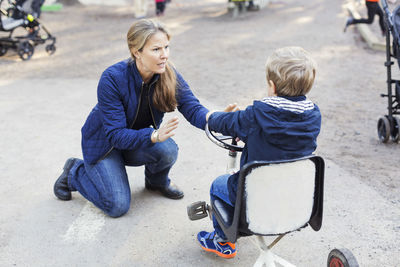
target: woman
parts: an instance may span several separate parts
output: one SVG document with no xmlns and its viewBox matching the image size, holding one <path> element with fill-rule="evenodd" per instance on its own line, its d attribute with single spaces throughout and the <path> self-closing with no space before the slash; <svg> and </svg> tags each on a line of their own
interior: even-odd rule
<svg viewBox="0 0 400 267">
<path fill-rule="evenodd" d="M 60 200 L 71 200 L 71 191 L 78 191 L 87 199 L 111 217 L 119 217 L 127 212 L 130 205 L 131 193 L 125 166 L 145 166 L 145 189 L 158 191 L 167 198 L 176 199 L 181 199 L 185 195 L 176 185 L 171 182 L 168 174 L 177 157 L 178 148 L 172 137 L 178 125 L 178 118 L 173 118 L 165 123 L 161 124 L 165 112 L 172 112 L 177 108 L 191 124 L 201 129 L 205 127 L 208 110 L 200 104 L 181 75 L 168 63 L 170 34 L 159 22 L 143 19 L 133 24 L 126 35 L 131 58 L 113 65 L 104 71 L 98 85 L 98 102 L 89 115 L 82 129 L 82 144 L 83 160 L 72 158 L 66 161 L 63 172 L 54 185 L 54 193 Z M 225 110 L 233 110 L 232 104 Z"/>
</svg>

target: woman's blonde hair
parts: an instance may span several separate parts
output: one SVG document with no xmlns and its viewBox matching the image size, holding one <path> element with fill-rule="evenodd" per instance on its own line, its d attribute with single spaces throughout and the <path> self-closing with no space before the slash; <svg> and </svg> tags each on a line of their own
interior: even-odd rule
<svg viewBox="0 0 400 267">
<path fill-rule="evenodd" d="M 311 90 L 316 74 L 316 64 L 307 51 L 300 47 L 286 47 L 275 50 L 267 60 L 266 65 L 266 76 L 267 82 L 271 80 L 273 81 L 276 87 L 276 92 L 278 96 L 294 96 L 305 95 Z"/>
<path fill-rule="evenodd" d="M 176 74 L 171 64 L 167 61 L 165 72 L 161 74 L 155 86 L 153 97 L 153 105 L 159 110 L 163 112 L 170 112 L 174 111 L 177 105 L 176 94 Z M 164 32 L 169 40 L 170 40 L 170 35 L 166 28 L 160 22 L 147 19 L 142 19 L 132 24 L 127 34 L 127 39 L 128 47 L 132 58 L 135 62 L 134 52 L 138 51 L 140 52 L 151 37 L 158 32 Z"/>
</svg>

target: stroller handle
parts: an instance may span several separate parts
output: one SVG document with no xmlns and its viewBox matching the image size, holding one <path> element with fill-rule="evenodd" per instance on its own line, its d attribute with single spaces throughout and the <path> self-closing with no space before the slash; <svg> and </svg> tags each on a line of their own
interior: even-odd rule
<svg viewBox="0 0 400 267">
<path fill-rule="evenodd" d="M 23 10 L 22 6 L 16 4 L 18 3 L 14 0 L 8 0 L 8 3 L 14 7 L 20 12 L 21 12 L 26 15 L 29 13 L 25 12 L 25 10 Z M 5 0 L 0 0 L 0 5 L 3 1 Z"/>
<path fill-rule="evenodd" d="M 8 0 L 8 3 L 11 5 L 15 6 L 16 4 L 15 0 Z M 5 0 L 0 0 L 0 5 L 3 1 Z"/>
<path fill-rule="evenodd" d="M 388 5 L 387 0 L 379 0 L 381 1 L 384 12 L 384 16 L 386 21 L 387 21 L 388 25 L 387 26 L 390 31 L 393 26 L 393 20 L 391 11 L 389 9 Z"/>
<path fill-rule="evenodd" d="M 381 0 L 382 6 L 385 12 L 385 13 L 389 15 L 390 13 L 388 6 L 387 0 Z"/>
<path fill-rule="evenodd" d="M 381 0 L 382 5 L 383 9 L 388 16 L 389 17 L 390 17 L 391 13 L 389 9 L 389 7 L 387 3 L 387 0 Z"/>
</svg>

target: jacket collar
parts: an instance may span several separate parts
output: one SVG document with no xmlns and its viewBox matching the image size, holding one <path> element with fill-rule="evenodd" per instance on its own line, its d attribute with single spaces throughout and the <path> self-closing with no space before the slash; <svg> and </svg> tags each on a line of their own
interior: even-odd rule
<svg viewBox="0 0 400 267">
<path fill-rule="evenodd" d="M 302 101 L 306 100 L 306 96 L 305 95 L 301 95 L 299 96 L 280 96 L 283 98 L 287 99 L 291 101 L 296 101 L 294 102 Z"/>
<path fill-rule="evenodd" d="M 140 87 L 141 89 L 143 83 L 144 83 L 139 71 L 136 65 L 136 62 L 131 58 L 129 58 L 127 64 L 128 62 L 130 72 L 134 79 L 134 83 L 135 87 L 136 90 L 140 90 Z M 159 78 L 161 76 L 158 74 L 153 75 L 153 76 L 148 84 L 151 85 L 155 83 Z"/>
</svg>

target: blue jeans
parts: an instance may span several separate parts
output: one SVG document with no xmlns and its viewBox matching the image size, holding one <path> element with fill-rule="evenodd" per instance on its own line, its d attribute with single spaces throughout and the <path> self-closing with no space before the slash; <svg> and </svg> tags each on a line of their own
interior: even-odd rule
<svg viewBox="0 0 400 267">
<path fill-rule="evenodd" d="M 125 166 L 145 166 L 145 178 L 148 183 L 154 186 L 164 187 L 169 185 L 170 181 L 168 174 L 171 168 L 176 161 L 178 153 L 178 147 L 174 141 L 170 138 L 163 142 L 152 144 L 151 146 L 142 148 L 136 151 L 119 150 L 115 149 L 104 159 L 94 164 L 88 164 L 82 160 L 75 161 L 74 165 L 71 169 L 68 177 L 69 185 L 71 191 L 78 191 L 88 200 L 107 214 L 112 217 L 118 217 L 123 215 L 129 210 L 131 197 L 130 187 Z"/>
<path fill-rule="evenodd" d="M 210 191 L 210 198 L 212 202 L 216 199 L 222 200 L 221 201 L 225 204 L 231 206 L 234 210 L 234 206 L 229 199 L 228 182 L 228 180 L 230 176 L 229 174 L 225 174 L 218 177 L 214 180 L 211 186 Z M 220 239 L 222 241 L 227 239 L 225 235 L 213 214 L 212 218 L 213 220 L 213 225 L 216 233 Z M 232 213 L 230 217 L 234 217 Z"/>
</svg>

